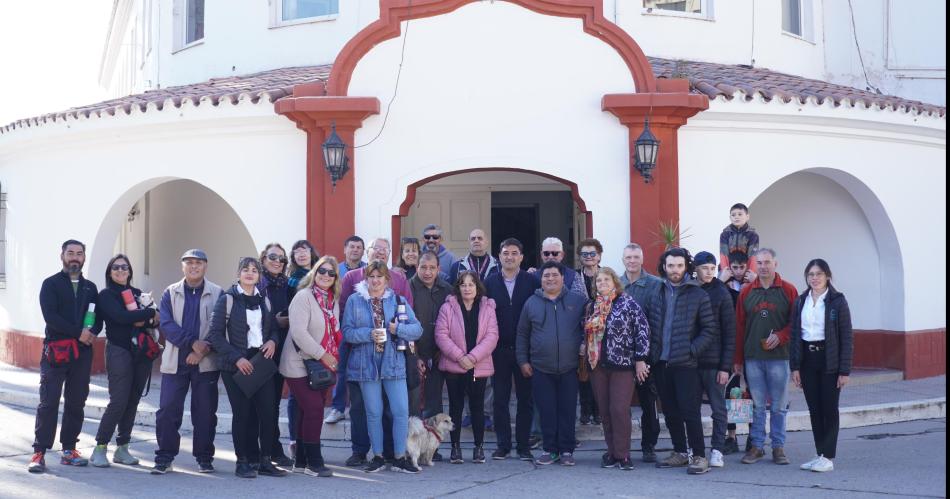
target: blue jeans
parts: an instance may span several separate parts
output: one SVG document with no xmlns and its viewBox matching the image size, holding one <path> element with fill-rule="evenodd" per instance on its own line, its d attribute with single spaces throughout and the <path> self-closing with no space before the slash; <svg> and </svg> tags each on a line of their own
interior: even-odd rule
<svg viewBox="0 0 950 499">
<path fill-rule="evenodd" d="M 753 401 L 753 420 L 750 427 L 750 433 L 751 443 L 754 447 L 763 448 L 765 440 L 765 424 L 767 399 L 771 401 L 770 422 L 770 437 L 772 449 L 784 447 L 786 437 L 785 432 L 788 398 L 788 386 L 790 375 L 789 360 L 762 360 L 746 359 L 745 364 L 745 375 Z"/>
<path fill-rule="evenodd" d="M 346 368 L 349 358 L 351 347 L 349 343 L 344 342 L 340 345 L 339 352 L 339 368 L 337 372 L 337 382 L 334 388 L 331 407 L 337 410 L 341 413 L 345 411 L 347 403 L 347 389 Z"/>
<path fill-rule="evenodd" d="M 392 425 L 394 449 L 394 456 L 398 458 L 405 455 L 408 432 L 408 392 L 405 378 L 403 378 L 372 381 L 361 381 L 359 384 L 366 412 L 367 429 L 374 454 L 383 457 L 384 447 L 383 414 L 383 391 L 385 390 L 393 420 Z"/>
</svg>

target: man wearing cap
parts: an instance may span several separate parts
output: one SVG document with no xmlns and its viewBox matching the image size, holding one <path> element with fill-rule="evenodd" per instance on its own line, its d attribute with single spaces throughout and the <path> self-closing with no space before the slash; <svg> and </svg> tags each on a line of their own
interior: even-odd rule
<svg viewBox="0 0 950 499">
<path fill-rule="evenodd" d="M 158 447 L 152 474 L 164 474 L 171 469 L 171 464 L 178 452 L 185 399 L 191 387 L 191 418 L 193 429 L 193 454 L 198 463 L 198 472 L 213 473 L 214 442 L 217 418 L 216 413 L 218 402 L 218 371 L 210 345 L 205 339 L 208 333 L 213 308 L 221 292 L 219 286 L 205 279 L 208 262 L 206 253 L 198 248 L 185 251 L 181 258 L 184 279 L 171 285 L 164 291 L 160 305 L 160 329 L 166 340 L 160 369 L 162 378 L 159 410 L 156 414 L 156 432 Z"/>
<path fill-rule="evenodd" d="M 712 411 L 713 427 L 709 465 L 713 467 L 724 467 L 723 458 L 727 428 L 727 412 L 724 391 L 729 380 L 735 348 L 735 309 L 729 289 L 717 276 L 718 269 L 715 256 L 711 252 L 702 251 L 694 257 L 694 266 L 699 283 L 709 296 L 714 316 L 719 326 L 720 335 L 718 342 L 713 342 L 700 356 L 698 360 L 699 377 L 702 391 L 706 394 Z"/>
</svg>

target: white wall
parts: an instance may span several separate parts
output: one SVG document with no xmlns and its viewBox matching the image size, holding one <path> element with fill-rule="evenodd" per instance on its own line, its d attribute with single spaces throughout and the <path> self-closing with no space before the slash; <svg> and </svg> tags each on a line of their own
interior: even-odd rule
<svg viewBox="0 0 950 499">
<path fill-rule="evenodd" d="M 833 82 L 864 89 L 870 85 L 884 93 L 946 106 L 946 2 L 942 0 L 923 0 L 915 2 L 903 2 L 891 0 L 863 0 L 851 2 L 826 1 L 824 15 L 828 30 L 825 35 L 826 50 L 825 59 L 826 72 L 823 78 Z M 852 29 L 849 4 L 853 5 L 854 22 L 856 29 Z M 859 56 L 855 37 L 860 46 L 864 67 Z"/>
<path fill-rule="evenodd" d="M 543 16 L 505 2 L 468 4 L 451 14 L 415 21 L 411 24 L 399 92 L 382 135 L 370 145 L 357 150 L 355 174 L 357 211 L 356 228 L 358 234 L 390 233 L 391 218 L 405 198 L 407 185 L 438 173 L 473 168 L 506 167 L 545 172 L 577 183 L 582 197 L 593 214 L 596 234 L 610 251 L 619 253 L 629 234 L 629 211 L 617 207 L 628 206 L 628 131 L 613 116 L 599 109 L 603 94 L 633 91 L 634 85 L 628 69 L 614 49 L 582 31 L 580 20 Z M 357 66 L 350 87 L 350 96 L 377 96 L 385 106 L 393 92 L 402 38 L 378 44 Z M 356 145 L 365 144 L 379 133 L 383 115 L 370 117 L 356 135 Z M 523 28 L 538 36 L 524 40 Z M 491 36 L 486 36 L 485 26 L 491 26 Z"/>
<path fill-rule="evenodd" d="M 827 177 L 815 173 L 799 172 L 783 178 L 761 193 L 750 207 L 760 239 L 760 247 L 770 247 L 778 253 L 779 273 L 801 292 L 807 285 L 803 276 L 805 265 L 814 258 L 822 258 L 828 262 L 834 275 L 833 282 L 837 289 L 846 294 L 852 314 L 854 327 L 861 329 L 877 329 L 883 323 L 882 316 L 894 316 L 893 304 L 882 303 L 881 286 L 881 271 L 899 273 L 900 269 L 882 268 L 874 235 L 861 208 L 847 190 Z"/>
<path fill-rule="evenodd" d="M 60 245 L 64 239 L 76 238 L 89 244 L 86 274 L 101 285 L 105 265 L 130 207 L 150 189 L 175 179 L 190 179 L 216 192 L 231 206 L 246 226 L 256 249 L 272 240 L 290 243 L 305 236 L 305 136 L 288 119 L 274 114 L 272 105 L 243 103 L 236 105 L 166 107 L 164 112 L 154 110 L 112 118 L 69 120 L 0 136 L 0 177 L 8 194 L 7 257 L 9 280 L 7 290 L 0 290 L 0 306 L 10 319 L 0 326 L 33 331 L 43 331 L 37 300 L 41 281 L 58 270 Z M 181 250 L 177 247 L 174 252 L 152 256 L 177 262 Z M 164 230 L 153 235 L 154 244 L 168 236 Z"/>
<path fill-rule="evenodd" d="M 763 101 L 717 100 L 680 130 L 679 140 L 681 224 L 694 234 L 683 244 L 693 251 L 718 247 L 718 235 L 728 223 L 728 208 L 737 201 L 750 204 L 775 182 L 797 171 L 808 170 L 824 175 L 846 188 L 859 204 L 870 224 L 882 262 L 879 270 L 883 303 L 904 303 L 893 313 L 883 314 L 875 325 L 873 315 L 856 319 L 868 329 L 915 330 L 946 327 L 946 284 L 934 274 L 932 263 L 946 258 L 946 120 L 900 112 L 846 108 L 815 104 L 791 105 Z M 804 202 L 787 209 L 792 210 L 808 209 Z M 847 247 L 853 243 L 842 238 L 835 243 Z M 757 226 L 757 214 L 752 212 L 752 225 Z M 879 278 L 871 275 L 870 283 Z"/>
</svg>

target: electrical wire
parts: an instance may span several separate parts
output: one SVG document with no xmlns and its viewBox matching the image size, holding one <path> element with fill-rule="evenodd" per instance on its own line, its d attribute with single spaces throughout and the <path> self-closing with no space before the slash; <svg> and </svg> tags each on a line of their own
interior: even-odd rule
<svg viewBox="0 0 950 499">
<path fill-rule="evenodd" d="M 852 0 L 848 0 L 853 36 L 859 59 L 865 79 L 867 85 L 866 89 L 875 91 L 878 94 L 882 94 L 881 90 L 875 87 L 870 83 L 865 64 L 859 43 L 856 31 L 856 26 L 853 7 Z"/>
<path fill-rule="evenodd" d="M 396 76 L 393 94 L 387 105 L 382 124 L 377 134 L 369 141 L 361 145 L 354 146 L 354 149 L 365 147 L 376 141 L 382 134 L 387 123 L 391 108 L 398 94 L 399 85 L 405 56 L 406 43 L 408 38 L 409 28 L 411 20 L 411 0 L 408 5 L 406 26 L 403 32 L 403 41 L 401 51 L 400 60 Z"/>
</svg>

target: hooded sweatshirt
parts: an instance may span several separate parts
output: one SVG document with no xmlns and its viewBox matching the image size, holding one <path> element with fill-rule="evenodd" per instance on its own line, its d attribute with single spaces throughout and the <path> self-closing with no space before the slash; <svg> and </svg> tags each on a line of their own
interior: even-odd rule
<svg viewBox="0 0 950 499">
<path fill-rule="evenodd" d="M 540 288 L 526 301 L 517 327 L 516 350 L 516 358 L 519 365 L 529 363 L 534 369 L 547 374 L 561 374 L 574 370 L 578 367 L 580 347 L 583 336 L 582 323 L 586 298 L 562 288 L 561 293 L 554 299 L 547 298 Z"/>
</svg>

